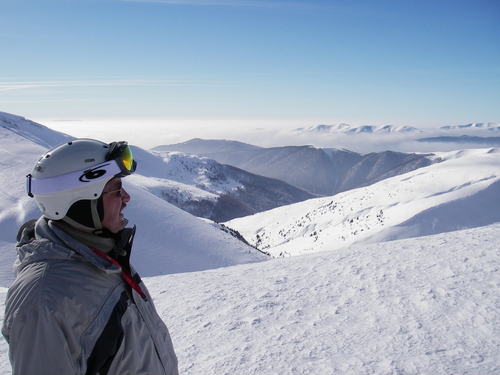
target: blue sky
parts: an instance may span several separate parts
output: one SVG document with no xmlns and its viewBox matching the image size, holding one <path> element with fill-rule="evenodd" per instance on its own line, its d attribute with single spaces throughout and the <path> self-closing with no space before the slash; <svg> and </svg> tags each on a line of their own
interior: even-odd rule
<svg viewBox="0 0 500 375">
<path fill-rule="evenodd" d="M 300 119 L 311 124 L 347 122 L 353 123 L 427 126 L 500 121 L 500 0 L 385 0 L 381 1 L 221 0 L 126 1 L 122 0 L 0 0 L 0 110 L 33 119 L 130 118 L 214 118 L 295 120 Z"/>
</svg>

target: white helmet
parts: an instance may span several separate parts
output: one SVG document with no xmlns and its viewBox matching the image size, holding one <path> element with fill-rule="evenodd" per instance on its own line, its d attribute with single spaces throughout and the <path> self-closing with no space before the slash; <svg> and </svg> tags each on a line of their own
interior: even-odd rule
<svg viewBox="0 0 500 375">
<path fill-rule="evenodd" d="M 76 139 L 76 140 L 62 144 L 48 151 L 39 158 L 32 171 L 27 177 L 27 191 L 29 196 L 34 197 L 43 215 L 50 219 L 59 220 L 65 218 L 72 205 L 80 201 L 90 201 L 93 208 L 88 214 L 93 217 L 92 221 L 94 225 L 85 225 L 90 229 L 101 229 L 97 203 L 106 184 L 115 177 L 122 177 L 134 173 L 136 165 L 127 142 L 122 141 L 108 144 L 92 139 Z"/>
</svg>

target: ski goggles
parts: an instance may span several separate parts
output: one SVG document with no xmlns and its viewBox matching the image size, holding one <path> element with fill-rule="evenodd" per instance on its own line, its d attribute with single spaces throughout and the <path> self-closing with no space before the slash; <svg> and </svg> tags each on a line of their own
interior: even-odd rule
<svg viewBox="0 0 500 375">
<path fill-rule="evenodd" d="M 109 144 L 110 148 L 106 157 L 106 161 L 114 160 L 118 165 L 122 173 L 116 177 L 123 177 L 131 174 L 135 172 L 137 164 L 133 157 L 132 152 L 126 141 L 120 141 L 118 142 L 113 142 Z"/>
</svg>

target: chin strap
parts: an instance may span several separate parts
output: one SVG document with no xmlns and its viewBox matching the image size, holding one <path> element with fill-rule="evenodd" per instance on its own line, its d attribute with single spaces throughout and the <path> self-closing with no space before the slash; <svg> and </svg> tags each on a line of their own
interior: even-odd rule
<svg viewBox="0 0 500 375">
<path fill-rule="evenodd" d="M 101 219 L 98 212 L 98 199 L 96 199 L 90 201 L 91 209 L 92 220 L 94 225 L 95 232 L 102 230 Z"/>
<path fill-rule="evenodd" d="M 101 224 L 101 218 L 99 214 L 99 199 L 85 201 L 88 202 L 89 206 L 86 206 L 84 211 L 77 212 L 73 212 L 71 215 L 76 219 L 71 218 L 68 213 L 62 220 L 74 227 L 83 230 L 89 231 L 94 234 L 99 235 L 103 233 L 104 231 Z M 87 220 L 81 220 L 87 224 L 90 224 L 90 218 L 92 222 L 92 227 L 83 224 L 75 220 L 80 218 L 77 216 L 82 214 L 87 216 Z M 104 236 L 107 237 L 112 237 L 110 236 Z"/>
</svg>

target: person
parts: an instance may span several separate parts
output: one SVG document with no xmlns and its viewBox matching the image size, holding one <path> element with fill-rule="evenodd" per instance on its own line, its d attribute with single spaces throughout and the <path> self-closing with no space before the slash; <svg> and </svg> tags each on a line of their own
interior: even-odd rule
<svg viewBox="0 0 500 375">
<path fill-rule="evenodd" d="M 16 278 L 7 294 L 2 333 L 9 344 L 9 355 L 14 375 L 73 374 L 178 374 L 177 360 L 168 329 L 157 313 L 148 291 L 129 262 L 135 229 L 126 227 L 127 221 L 122 212 L 131 198 L 122 185 L 122 178 L 134 173 L 137 164 L 126 141 L 108 144 L 90 139 L 77 139 L 58 146 L 43 154 L 27 177 L 27 191 L 35 200 L 43 215 L 37 220 L 32 220 L 22 225 L 17 238 L 17 258 L 14 264 Z"/>
</svg>

